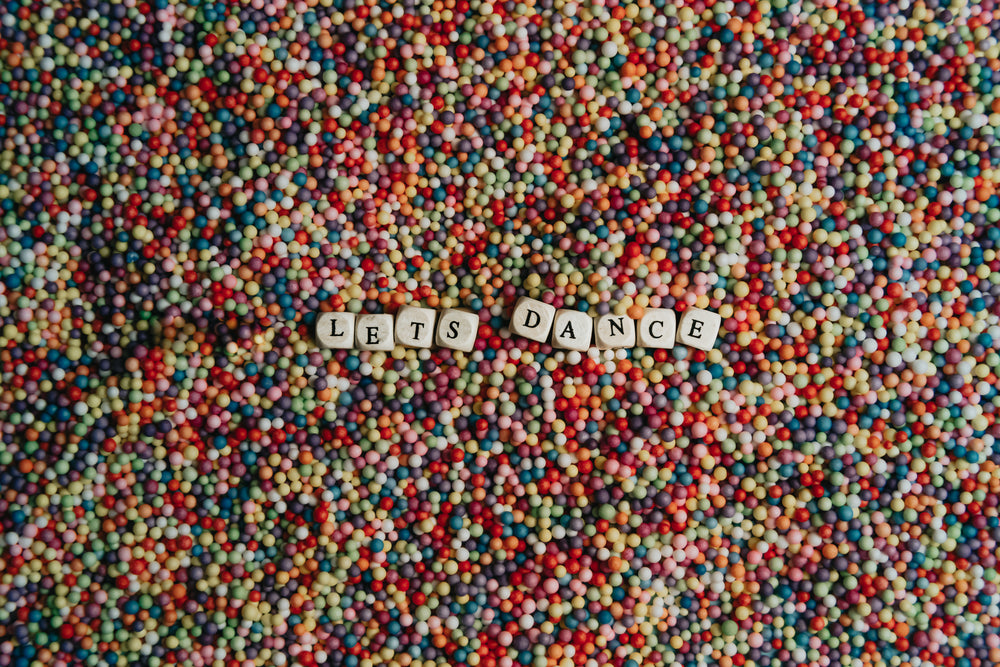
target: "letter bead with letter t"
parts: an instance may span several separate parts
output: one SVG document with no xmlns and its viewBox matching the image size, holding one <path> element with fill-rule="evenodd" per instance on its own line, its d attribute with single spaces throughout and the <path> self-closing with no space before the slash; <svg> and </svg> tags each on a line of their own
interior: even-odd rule
<svg viewBox="0 0 1000 667">
<path fill-rule="evenodd" d="M 437 315 L 437 310 L 412 306 L 401 306 L 396 314 L 395 337 L 397 343 L 404 346 L 416 348 L 430 348 L 434 340 L 434 326 Z"/>
</svg>

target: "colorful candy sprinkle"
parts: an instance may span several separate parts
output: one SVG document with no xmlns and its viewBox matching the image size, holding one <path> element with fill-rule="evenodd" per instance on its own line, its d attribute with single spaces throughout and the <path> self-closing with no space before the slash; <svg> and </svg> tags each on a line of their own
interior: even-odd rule
<svg viewBox="0 0 1000 667">
<path fill-rule="evenodd" d="M 994 0 L 586 0 L 254 0 L 229 2 L 3 0 L 0 24 L 0 667 L 132 666 L 653 667 L 991 667 L 1000 663 L 1000 393 L 1000 8 Z M 668 349 L 629 347 L 563 349 L 504 330 L 521 297 L 599 323 L 676 313 L 678 345 Z M 373 350 L 321 348 L 314 327 L 328 313 L 398 318 L 403 306 L 420 306 L 476 332 L 466 350 L 427 344 Z M 711 350 L 685 344 L 685 312 L 716 312 L 723 324 Z"/>
</svg>

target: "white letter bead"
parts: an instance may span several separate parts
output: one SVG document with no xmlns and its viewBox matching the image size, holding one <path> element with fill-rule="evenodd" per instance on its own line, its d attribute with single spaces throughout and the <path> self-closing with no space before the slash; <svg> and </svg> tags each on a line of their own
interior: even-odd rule
<svg viewBox="0 0 1000 667">
<path fill-rule="evenodd" d="M 597 319 L 595 335 L 598 349 L 606 349 L 632 347 L 636 345 L 636 332 L 635 321 L 626 315 L 605 314 Z"/>
<path fill-rule="evenodd" d="M 593 329 L 593 318 L 583 312 L 566 309 L 560 309 L 555 312 L 552 334 L 552 346 L 560 348 L 584 352 L 590 348 Z"/>
<path fill-rule="evenodd" d="M 354 346 L 355 334 L 355 326 L 356 314 L 348 312 L 325 312 L 318 316 L 316 322 L 316 335 L 317 341 L 321 347 L 332 349 L 350 349 Z"/>
<path fill-rule="evenodd" d="M 526 297 L 521 297 L 515 305 L 509 329 L 516 335 L 540 342 L 544 342 L 547 340 L 556 308 L 549 304 Z"/>
<path fill-rule="evenodd" d="M 396 343 L 407 347 L 420 348 L 431 348 L 434 338 L 434 326 L 437 314 L 437 310 L 406 305 L 399 308 L 396 314 L 395 335 Z"/>
<path fill-rule="evenodd" d="M 468 352 L 473 349 L 478 334 L 479 320 L 478 315 L 470 311 L 455 309 L 444 309 L 441 313 L 438 323 L 436 338 L 437 346 Z"/>
<path fill-rule="evenodd" d="M 673 347 L 675 343 L 676 327 L 676 317 L 673 310 L 658 308 L 647 308 L 638 325 L 637 340 L 639 346 L 650 348 L 668 349 Z"/>
<path fill-rule="evenodd" d="M 357 318 L 356 336 L 359 349 L 371 351 L 390 351 L 394 349 L 393 328 L 393 316 L 388 314 L 364 314 Z"/>
<path fill-rule="evenodd" d="M 677 336 L 680 342 L 689 346 L 706 351 L 713 349 L 715 346 L 722 319 L 718 313 L 696 308 L 688 308 L 682 314 Z"/>
</svg>

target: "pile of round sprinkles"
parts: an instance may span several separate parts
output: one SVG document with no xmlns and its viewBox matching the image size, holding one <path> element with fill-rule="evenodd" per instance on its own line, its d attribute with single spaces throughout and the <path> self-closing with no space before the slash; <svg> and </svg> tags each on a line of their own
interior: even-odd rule
<svg viewBox="0 0 1000 667">
<path fill-rule="evenodd" d="M 989 667 L 1000 663 L 1000 425 L 1000 139 L 1000 6 L 993 0 L 684 0 L 497 0 L 2 1 L 0 21 L 0 667 L 132 666 L 691 666 Z M 711 308 L 726 320 L 715 350 L 630 350 L 582 355 L 512 337 L 505 328 L 510 307 L 522 295 L 594 314 Z M 320 311 L 388 312 L 407 302 L 482 313 L 475 351 L 397 349 L 391 353 L 319 350 L 310 329 Z"/>
</svg>

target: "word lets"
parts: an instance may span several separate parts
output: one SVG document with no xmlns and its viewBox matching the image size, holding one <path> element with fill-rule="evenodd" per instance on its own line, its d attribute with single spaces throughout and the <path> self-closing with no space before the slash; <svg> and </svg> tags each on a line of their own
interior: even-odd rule
<svg viewBox="0 0 1000 667">
<path fill-rule="evenodd" d="M 625 315 L 606 314 L 595 318 L 578 311 L 561 309 L 534 299 L 523 297 L 515 304 L 509 328 L 515 335 L 539 342 L 551 342 L 553 347 L 584 352 L 594 344 L 601 350 L 635 347 L 670 349 L 678 342 L 706 352 L 714 347 L 721 325 L 720 314 L 702 309 L 689 308 L 682 313 L 679 321 L 674 311 L 660 308 L 647 309 L 641 319 L 635 320 Z M 429 349 L 432 345 L 467 352 L 473 349 L 477 336 L 480 319 L 476 313 L 460 309 L 437 310 L 413 306 L 402 306 L 394 316 L 387 314 L 357 314 L 346 312 L 324 312 L 317 318 L 316 335 L 319 346 L 334 349 L 356 349 L 374 351 L 391 351 L 396 345 Z"/>
</svg>

